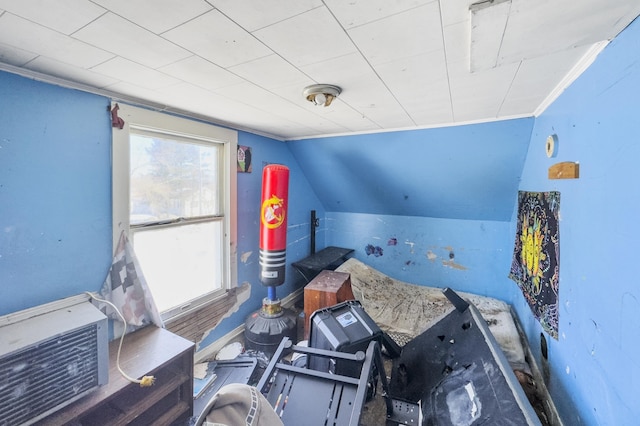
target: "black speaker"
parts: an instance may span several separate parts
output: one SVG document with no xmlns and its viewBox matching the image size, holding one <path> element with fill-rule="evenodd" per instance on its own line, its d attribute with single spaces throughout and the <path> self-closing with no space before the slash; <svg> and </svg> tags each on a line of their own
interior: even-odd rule
<svg viewBox="0 0 640 426">
<path fill-rule="evenodd" d="M 383 334 L 381 330 L 365 311 L 359 301 L 352 300 L 315 311 L 310 317 L 310 324 L 309 347 L 342 352 L 353 353 L 360 351 L 366 351 L 369 343 L 374 339 L 381 343 Z M 308 367 L 315 370 L 334 373 L 351 377 L 358 377 L 359 373 L 358 366 L 348 361 L 323 358 L 316 356 L 311 356 L 308 361 Z"/>
</svg>

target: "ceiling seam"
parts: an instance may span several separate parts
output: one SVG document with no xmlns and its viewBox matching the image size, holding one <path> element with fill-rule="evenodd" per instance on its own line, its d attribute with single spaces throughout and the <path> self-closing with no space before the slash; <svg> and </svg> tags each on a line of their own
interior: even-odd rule
<svg viewBox="0 0 640 426">
<path fill-rule="evenodd" d="M 511 0 L 509 0 L 509 10 L 507 14 L 507 18 L 506 18 L 502 33 L 502 36 L 500 40 L 500 44 L 496 57 L 496 62 L 493 67 L 498 67 L 498 65 L 500 54 L 503 44 L 506 32 L 506 29 L 508 25 L 511 14 L 511 10 L 513 4 Z"/>
<path fill-rule="evenodd" d="M 333 18 L 343 31 L 357 51 L 361 56 L 367 64 L 372 71 L 374 75 L 378 78 L 382 85 L 386 88 L 390 95 L 397 103 L 414 125 L 418 125 L 406 109 L 396 96 L 394 92 L 389 88 L 386 82 L 382 78 L 374 67 L 355 42 L 350 35 L 348 30 L 341 24 L 339 20 L 334 13 L 327 4 L 326 4 L 324 0 L 322 2 Z M 380 128 L 385 128 L 382 126 L 375 120 L 367 116 L 362 116 L 366 118 L 377 125 Z"/>
<path fill-rule="evenodd" d="M 223 16 L 231 22 L 232 22 L 244 31 L 249 34 L 257 41 L 266 47 L 272 54 L 277 56 L 291 66 L 299 71 L 305 76 L 315 83 L 320 83 L 298 67 L 293 64 L 280 54 L 267 45 L 258 37 L 253 33 L 288 20 L 313 10 L 321 8 L 322 6 L 315 7 L 288 17 L 251 31 L 241 25 L 220 9 L 208 3 Z M 262 87 L 229 69 L 233 67 L 249 63 L 256 60 L 268 57 L 268 55 L 235 64 L 229 67 L 224 67 L 198 55 L 194 52 L 191 53 L 196 56 L 201 58 L 240 78 L 247 83 L 252 84 L 264 90 L 294 106 L 303 110 L 308 111 L 297 104 L 282 96 L 276 91 Z M 340 127 L 345 128 L 345 126 L 322 115 L 320 118 Z M 248 106 L 252 105 L 226 97 L 211 91 L 210 92 L 234 101 L 242 103 Z M 343 103 L 356 112 L 359 112 L 344 101 Z M 286 119 L 283 115 L 275 114 Z M 316 113 L 314 115 L 319 117 Z"/>
<path fill-rule="evenodd" d="M 449 72 L 449 66 L 447 54 L 445 35 L 444 26 L 444 22 L 442 8 L 442 0 L 438 0 L 438 6 L 440 18 L 441 33 L 443 46 L 443 50 L 445 70 L 447 79 L 447 89 L 449 97 L 450 108 L 451 118 L 455 123 L 455 116 L 453 102 L 453 98 L 451 88 L 451 84 Z"/>
<path fill-rule="evenodd" d="M 521 67 L 522 67 L 523 61 L 522 59 L 520 62 L 519 60 L 518 66 L 514 74 L 502 100 L 499 107 L 498 106 L 497 115 L 495 116 L 499 117 L 500 116 L 500 112 L 502 109 L 507 99 L 516 79 Z"/>
</svg>

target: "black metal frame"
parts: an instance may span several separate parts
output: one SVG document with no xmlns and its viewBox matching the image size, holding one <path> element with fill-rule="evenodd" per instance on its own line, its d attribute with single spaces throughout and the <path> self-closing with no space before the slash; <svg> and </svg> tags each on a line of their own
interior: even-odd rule
<svg viewBox="0 0 640 426">
<path fill-rule="evenodd" d="M 298 425 L 303 418 L 307 424 L 334 424 L 358 426 L 367 393 L 367 386 L 374 362 L 379 349 L 377 342 L 371 341 L 365 353 L 361 351 L 353 354 L 293 345 L 289 339 L 285 336 L 276 350 L 257 387 L 265 396 L 285 425 Z M 360 376 L 356 378 L 293 366 L 282 362 L 282 358 L 293 352 L 361 364 Z"/>
</svg>

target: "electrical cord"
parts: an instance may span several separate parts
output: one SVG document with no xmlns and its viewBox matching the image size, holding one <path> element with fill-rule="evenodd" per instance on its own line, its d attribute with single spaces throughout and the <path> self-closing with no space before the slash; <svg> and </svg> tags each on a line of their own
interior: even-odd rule
<svg viewBox="0 0 640 426">
<path fill-rule="evenodd" d="M 131 382 L 139 384 L 142 387 L 147 387 L 152 386 L 155 382 L 155 377 L 146 375 L 139 379 L 132 378 L 123 371 L 120 366 L 120 355 L 122 348 L 123 343 L 127 328 L 127 323 L 123 315 L 113 303 L 107 300 L 97 297 L 93 293 L 89 292 L 84 292 L 88 295 L 95 300 L 99 302 L 104 303 L 108 305 L 115 310 L 123 322 L 124 326 L 123 331 L 121 336 L 117 353 L 116 361 L 116 365 L 118 370 L 122 376 Z"/>
</svg>

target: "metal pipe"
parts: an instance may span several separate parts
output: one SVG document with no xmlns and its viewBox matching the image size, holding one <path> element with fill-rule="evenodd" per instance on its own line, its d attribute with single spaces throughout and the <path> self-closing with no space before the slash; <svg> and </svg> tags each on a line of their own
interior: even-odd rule
<svg viewBox="0 0 640 426">
<path fill-rule="evenodd" d="M 276 287 L 274 286 L 267 286 L 268 294 L 267 296 L 269 300 L 277 300 L 276 293 Z"/>
<path fill-rule="evenodd" d="M 315 229 L 318 225 L 318 221 L 316 217 L 316 212 L 315 210 L 311 210 L 310 229 L 310 253 L 311 255 L 315 254 L 316 238 L 316 231 Z"/>
</svg>

